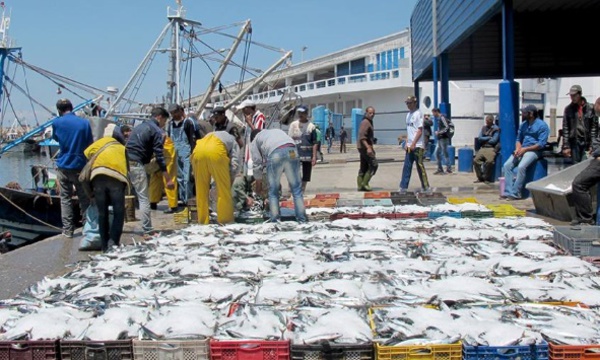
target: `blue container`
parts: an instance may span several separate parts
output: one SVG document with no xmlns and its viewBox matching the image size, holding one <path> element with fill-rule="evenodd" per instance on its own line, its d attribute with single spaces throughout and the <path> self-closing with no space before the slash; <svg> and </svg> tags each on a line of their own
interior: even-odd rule
<svg viewBox="0 0 600 360">
<path fill-rule="evenodd" d="M 448 156 L 449 164 L 447 163 L 443 164 L 447 166 L 455 167 L 455 155 L 456 157 L 455 147 L 451 145 L 449 146 L 448 147 Z"/>
<path fill-rule="evenodd" d="M 549 349 L 548 345 L 544 340 L 539 344 L 523 346 L 470 346 L 463 344 L 462 351 L 462 360 L 488 360 L 492 359 L 499 360 L 547 360 L 549 357 Z"/>
<path fill-rule="evenodd" d="M 470 148 L 466 147 L 465 147 L 458 149 L 458 171 L 461 172 L 473 172 L 473 162 L 474 150 Z"/>
<path fill-rule="evenodd" d="M 538 180 L 543 178 L 548 175 L 548 161 L 544 158 L 542 158 L 535 162 L 535 166 L 528 167 L 525 179 L 525 185 L 530 182 Z M 521 196 L 524 200 L 530 196 L 530 191 L 524 186 L 521 192 Z"/>
</svg>

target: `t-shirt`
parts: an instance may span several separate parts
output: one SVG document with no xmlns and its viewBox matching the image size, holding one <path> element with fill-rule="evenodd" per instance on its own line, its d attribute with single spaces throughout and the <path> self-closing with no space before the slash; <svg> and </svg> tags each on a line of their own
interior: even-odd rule
<svg viewBox="0 0 600 360">
<path fill-rule="evenodd" d="M 294 141 L 298 149 L 299 157 L 301 161 L 311 161 L 313 153 L 313 147 L 317 142 L 317 135 L 316 128 L 314 124 L 310 122 L 301 123 L 299 120 L 295 120 L 290 126 L 288 130 L 288 134 Z"/>
<path fill-rule="evenodd" d="M 413 142 L 419 129 L 419 128 L 423 129 L 423 116 L 420 110 L 418 108 L 413 112 L 409 112 L 406 117 L 407 133 L 407 146 L 410 146 Z M 416 148 L 423 148 L 423 136 L 422 134 L 416 144 Z"/>
</svg>

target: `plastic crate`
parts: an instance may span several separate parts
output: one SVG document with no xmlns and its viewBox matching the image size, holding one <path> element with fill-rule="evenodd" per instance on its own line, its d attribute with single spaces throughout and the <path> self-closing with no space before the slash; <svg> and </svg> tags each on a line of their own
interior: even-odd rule
<svg viewBox="0 0 600 360">
<path fill-rule="evenodd" d="M 498 205 L 486 205 L 486 207 L 490 209 L 493 213 L 495 217 L 504 217 L 521 216 L 521 217 L 526 215 L 526 211 L 515 208 L 513 205 L 507 204 L 502 204 Z"/>
<path fill-rule="evenodd" d="M 548 345 L 545 341 L 539 344 L 520 346 L 473 346 L 463 345 L 463 360 L 505 360 L 509 359 L 520 360 L 547 360 L 549 355 Z"/>
<path fill-rule="evenodd" d="M 379 199 L 390 198 L 390 192 L 382 191 L 378 192 L 365 192 L 364 194 L 364 198 L 367 199 Z"/>
<path fill-rule="evenodd" d="M 414 195 L 412 196 L 405 196 L 391 197 L 390 200 L 391 200 L 393 205 L 413 205 L 418 204 L 418 199 Z"/>
<path fill-rule="evenodd" d="M 448 197 L 447 202 L 451 204 L 455 204 L 474 203 L 479 204 L 479 201 L 474 197 Z"/>
<path fill-rule="evenodd" d="M 391 199 L 387 198 L 382 198 L 380 199 L 365 199 L 364 202 L 364 206 L 393 206 Z"/>
<path fill-rule="evenodd" d="M 59 343 L 60 352 L 62 360 L 132 360 L 133 358 L 132 340 L 102 341 L 77 341 L 61 340 Z"/>
<path fill-rule="evenodd" d="M 411 219 L 428 218 L 428 213 L 426 212 L 423 212 L 419 213 L 396 213 L 394 214 L 396 219 Z"/>
<path fill-rule="evenodd" d="M 580 227 L 564 226 L 556 226 L 554 232 L 554 242 L 574 256 L 600 256 L 600 227 L 594 226 L 584 226 Z"/>
<path fill-rule="evenodd" d="M 416 197 L 416 194 L 413 192 L 403 192 L 393 191 L 395 192 L 390 192 L 390 197 Z"/>
<path fill-rule="evenodd" d="M 446 203 L 446 199 L 444 198 L 417 198 L 418 202 L 418 205 L 425 206 L 430 206 L 444 204 Z"/>
<path fill-rule="evenodd" d="M 462 354 L 462 346 L 460 342 L 456 344 L 424 345 L 402 346 L 383 346 L 377 343 L 375 345 L 375 359 L 380 360 L 461 360 Z"/>
<path fill-rule="evenodd" d="M 308 207 L 321 207 L 332 208 L 336 206 L 336 204 L 337 200 L 333 198 L 324 198 L 322 199 L 313 199 L 309 200 L 309 204 Z"/>
<path fill-rule="evenodd" d="M 461 218 L 461 213 L 459 212 L 440 212 L 432 211 L 428 213 L 428 218 L 431 219 L 435 219 L 446 216 L 447 217 L 457 218 Z"/>
<path fill-rule="evenodd" d="M 294 207 L 294 202 L 292 201 L 281 201 L 280 204 L 280 208 L 286 208 L 293 209 Z"/>
<path fill-rule="evenodd" d="M 446 197 L 440 192 L 419 192 L 415 194 L 418 199 L 442 198 L 444 201 L 446 201 Z"/>
<path fill-rule="evenodd" d="M 258 224 L 262 223 L 266 221 L 264 218 L 259 216 L 260 217 L 236 217 L 235 220 L 236 223 L 247 224 Z"/>
<path fill-rule="evenodd" d="M 600 257 L 582 257 L 583 260 L 593 264 L 594 265 L 598 267 L 600 267 Z"/>
<path fill-rule="evenodd" d="M 340 198 L 340 194 L 338 193 L 320 193 L 315 195 L 315 199 L 336 199 L 336 200 Z"/>
<path fill-rule="evenodd" d="M 550 360 L 600 360 L 600 344 L 592 345 L 556 345 L 549 342 L 549 356 Z"/>
<path fill-rule="evenodd" d="M 371 343 L 362 345 L 358 344 L 334 344 L 324 343 L 326 344 L 314 345 L 291 345 L 291 360 L 372 360 L 374 356 L 373 347 Z"/>
<path fill-rule="evenodd" d="M 290 341 L 270 341 L 254 340 L 226 341 L 212 339 L 210 342 L 210 360 L 289 360 L 290 356 Z"/>
<path fill-rule="evenodd" d="M 59 354 L 58 341 L 0 341 L 0 359 L 5 360 L 55 360 L 59 359 Z"/>
<path fill-rule="evenodd" d="M 494 217 L 494 212 L 490 211 L 483 211 L 469 210 L 467 211 L 462 211 L 461 213 L 461 217 L 463 218 L 478 219 L 489 218 Z"/>
<path fill-rule="evenodd" d="M 204 340 L 170 340 L 156 341 L 134 340 L 133 343 L 134 360 L 207 360 L 209 356 L 208 345 L 208 339 Z"/>
<path fill-rule="evenodd" d="M 362 199 L 339 199 L 336 204 L 337 207 L 359 207 L 364 206 L 364 200 Z"/>
</svg>

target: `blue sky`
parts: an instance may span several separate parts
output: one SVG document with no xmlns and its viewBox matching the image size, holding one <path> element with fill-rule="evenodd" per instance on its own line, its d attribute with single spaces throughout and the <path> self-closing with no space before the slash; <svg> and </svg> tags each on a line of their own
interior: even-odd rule
<svg viewBox="0 0 600 360">
<path fill-rule="evenodd" d="M 10 35 L 23 49 L 23 58 L 28 63 L 103 89 L 109 86 L 123 87 L 166 24 L 167 6 L 176 7 L 175 0 L 107 0 L 101 1 L 79 0 L 5 0 L 5 6 L 12 11 Z M 307 47 L 303 58 L 307 60 L 406 29 L 410 23 L 410 17 L 417 0 L 377 0 L 372 2 L 353 0 L 262 0 L 246 1 L 184 0 L 183 4 L 187 11 L 187 18 L 198 21 L 209 28 L 251 19 L 253 28 L 252 40 L 294 52 L 293 63 L 300 62 L 302 47 Z M 164 55 L 161 61 L 158 57 L 140 91 L 140 100 L 152 102 L 164 93 L 167 75 Z M 37 92 L 34 96 L 51 109 L 59 97 L 72 97 L 67 93 L 57 94 L 57 87 L 44 80 L 27 75 L 30 89 L 34 88 Z M 202 93 L 208 84 L 210 73 L 206 65 L 194 62 L 191 83 L 192 93 Z M 279 54 L 266 50 L 252 48 L 248 65 L 264 69 L 280 58 Z M 229 47 L 232 39 L 205 36 L 206 43 L 216 48 Z M 26 114 L 28 103 L 15 100 L 15 107 Z M 234 81 L 241 74 L 232 71 L 224 81 Z M 239 27 L 228 29 L 229 34 L 237 34 Z M 213 62 L 213 71 L 219 66 Z M 241 46 L 237 54 L 244 53 Z M 209 51 L 198 49 L 201 54 Z"/>
</svg>

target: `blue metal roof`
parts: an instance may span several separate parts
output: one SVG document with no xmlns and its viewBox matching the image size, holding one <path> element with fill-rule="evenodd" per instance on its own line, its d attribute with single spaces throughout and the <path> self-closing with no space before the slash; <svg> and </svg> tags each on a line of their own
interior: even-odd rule
<svg viewBox="0 0 600 360">
<path fill-rule="evenodd" d="M 592 54 L 593 44 L 598 33 L 597 16 L 600 6 L 600 0 L 513 0 L 515 39 L 515 78 L 587 76 L 600 75 L 600 70 Z M 453 80 L 484 79 L 501 79 L 503 75 L 502 50 L 502 8 L 503 0 L 437 0 L 437 41 L 438 55 L 444 53 L 449 57 L 449 77 Z M 414 81 L 432 81 L 433 35 L 433 18 L 432 5 L 435 0 L 420 0 L 415 7 L 411 19 L 412 72 Z"/>
</svg>

